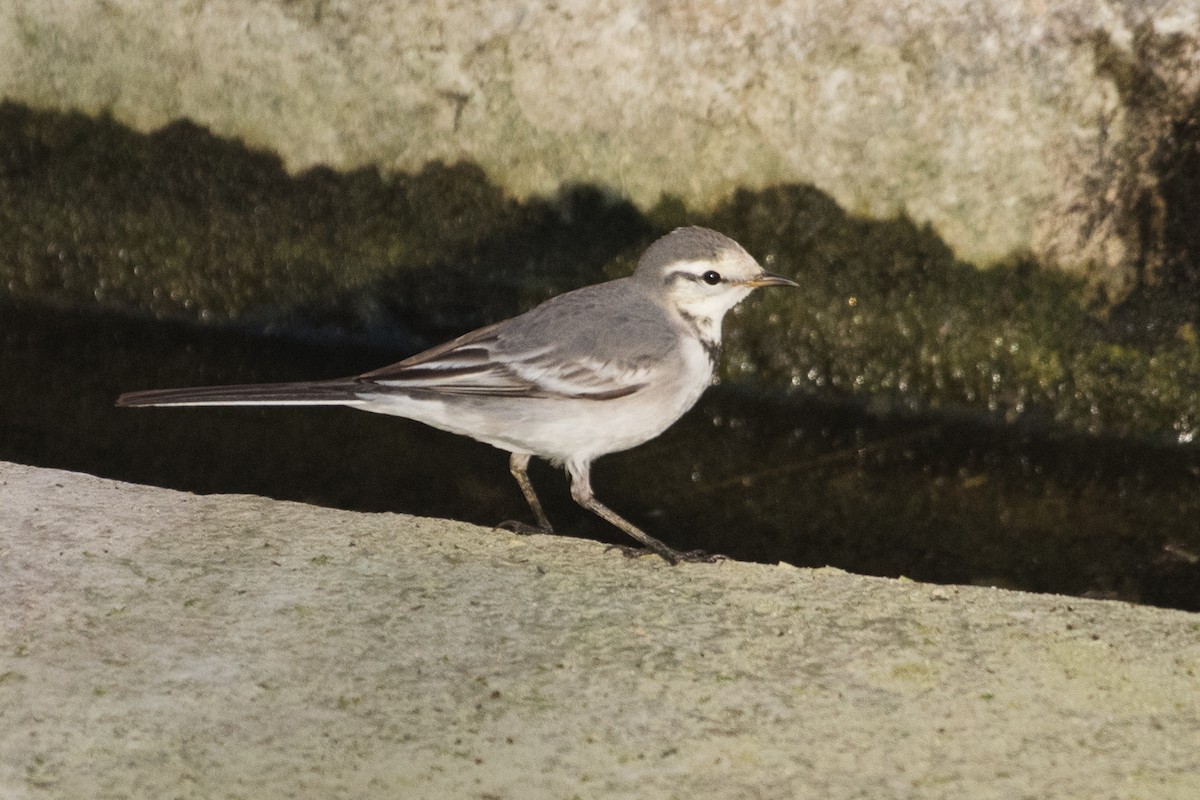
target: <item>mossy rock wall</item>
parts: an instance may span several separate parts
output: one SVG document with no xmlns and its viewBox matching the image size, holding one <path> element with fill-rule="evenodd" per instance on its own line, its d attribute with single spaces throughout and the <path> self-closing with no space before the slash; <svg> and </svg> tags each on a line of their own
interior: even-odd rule
<svg viewBox="0 0 1200 800">
<path fill-rule="evenodd" d="M 1162 163 L 1175 127 L 1190 119 L 1200 83 L 1197 7 L 1188 0 L 1149 4 L 1131 0 L 1015 4 L 998 0 L 964 5 L 925 0 L 898 8 L 885 0 L 783 4 L 766 0 L 730 5 L 701 1 L 666 6 L 646 0 L 575 5 L 381 2 L 330 5 L 322 0 L 169 4 L 148 0 L 11 1 L 0 6 L 0 96 L 37 107 L 103 113 L 143 134 L 183 118 L 278 155 L 293 174 L 320 164 L 344 172 L 370 167 L 414 173 L 433 160 L 476 162 L 505 193 L 521 198 L 556 194 L 564 185 L 591 183 L 649 209 L 663 193 L 679 196 L 692 208 L 713 209 L 737 187 L 756 189 L 783 183 L 813 184 L 854 214 L 887 219 L 903 212 L 920 224 L 928 222 L 962 259 L 983 266 L 1025 252 L 1082 277 L 1110 297 L 1123 298 L 1144 272 L 1159 270 L 1174 255 L 1162 227 L 1170 212 Z"/>
</svg>

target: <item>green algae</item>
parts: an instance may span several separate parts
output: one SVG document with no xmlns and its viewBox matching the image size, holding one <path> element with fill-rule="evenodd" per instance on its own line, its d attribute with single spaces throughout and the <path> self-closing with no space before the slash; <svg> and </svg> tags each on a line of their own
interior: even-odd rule
<svg viewBox="0 0 1200 800">
<path fill-rule="evenodd" d="M 1092 304 L 1082 280 L 1040 267 L 1026 256 L 981 269 L 957 260 L 931 229 L 904 218 L 888 221 L 865 220 L 846 214 L 821 193 L 807 187 L 781 187 L 760 193 L 740 192 L 709 220 L 802 284 L 799 292 L 772 295 L 747 308 L 739 324 L 729 326 L 727 372 L 731 379 L 749 375 L 764 385 L 790 385 L 806 393 L 829 398 L 859 398 L 881 405 L 912 409 L 971 408 L 1008 420 L 1029 419 L 1089 432 L 1147 436 L 1188 443 L 1195 436 L 1200 419 L 1200 347 L 1191 328 L 1182 325 L 1174 336 L 1139 343 Z"/>
<path fill-rule="evenodd" d="M 71 307 L 92 306 L 167 319 L 188 319 L 218 324 L 245 323 L 285 331 L 311 326 L 365 331 L 398 317 L 410 328 L 436 331 L 478 321 L 563 290 L 576 273 L 550 268 L 573 263 L 593 281 L 605 263 L 646 230 L 631 207 L 590 190 L 569 191 L 551 201 L 522 204 L 508 198 L 473 165 L 432 163 L 413 175 L 383 175 L 367 168 L 346 175 L 320 168 L 290 177 L 278 158 L 214 136 L 183 121 L 143 137 L 110 120 L 29 109 L 0 103 L 0 286 L 7 297 Z"/>
</svg>

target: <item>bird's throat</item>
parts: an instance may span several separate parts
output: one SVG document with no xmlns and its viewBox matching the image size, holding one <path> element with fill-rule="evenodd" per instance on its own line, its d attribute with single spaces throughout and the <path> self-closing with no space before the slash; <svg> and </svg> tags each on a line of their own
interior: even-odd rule
<svg viewBox="0 0 1200 800">
<path fill-rule="evenodd" d="M 721 344 L 721 330 L 720 323 L 707 316 L 693 314 L 680 310 L 679 315 L 687 328 L 693 333 L 703 346 L 715 369 L 719 359 Z"/>
</svg>

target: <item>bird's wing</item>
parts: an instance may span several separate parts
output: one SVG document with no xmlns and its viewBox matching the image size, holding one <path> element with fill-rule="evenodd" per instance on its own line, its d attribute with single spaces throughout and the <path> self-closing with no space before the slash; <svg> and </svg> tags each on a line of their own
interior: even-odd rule
<svg viewBox="0 0 1200 800">
<path fill-rule="evenodd" d="M 482 328 L 398 363 L 358 377 L 362 384 L 449 394 L 606 399 L 629 395 L 644 387 L 676 340 L 668 323 L 657 308 L 613 290 L 595 292 L 604 284 L 557 297 L 521 316 Z"/>
</svg>

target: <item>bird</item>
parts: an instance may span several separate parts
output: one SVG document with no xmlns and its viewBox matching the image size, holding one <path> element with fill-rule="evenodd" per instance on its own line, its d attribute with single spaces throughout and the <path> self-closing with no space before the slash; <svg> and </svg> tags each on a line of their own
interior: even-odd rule
<svg viewBox="0 0 1200 800">
<path fill-rule="evenodd" d="M 274 406 L 332 405 L 403 417 L 489 444 L 510 454 L 509 467 L 542 532 L 554 532 L 527 473 L 534 455 L 566 469 L 573 500 L 669 563 L 711 559 L 701 551 L 681 552 L 644 532 L 598 500 L 591 485 L 591 466 L 598 457 L 632 448 L 660 435 L 696 403 L 714 380 L 720 350 L 723 317 L 758 287 L 798 287 L 794 280 L 767 272 L 737 241 L 707 227 L 681 226 L 654 241 L 642 254 L 632 274 L 560 294 L 515 317 L 491 324 L 388 366 L 348 378 L 315 381 L 142 390 L 119 395 L 117 406 Z"/>
</svg>

